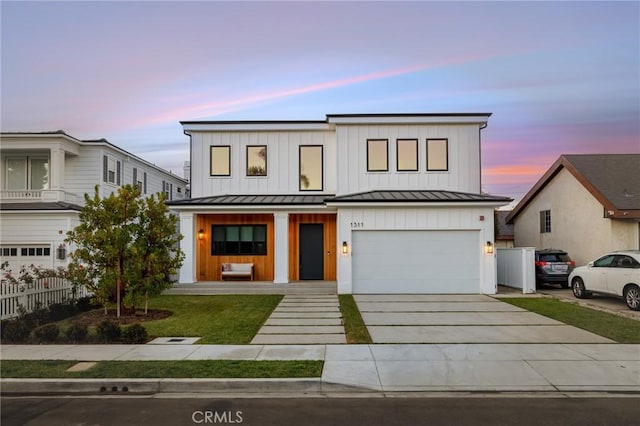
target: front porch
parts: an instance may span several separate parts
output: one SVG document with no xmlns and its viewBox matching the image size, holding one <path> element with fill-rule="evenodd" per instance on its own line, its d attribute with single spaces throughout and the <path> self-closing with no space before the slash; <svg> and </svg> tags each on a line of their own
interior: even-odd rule
<svg viewBox="0 0 640 426">
<path fill-rule="evenodd" d="M 169 295 L 205 295 L 228 294 L 281 294 L 285 295 L 308 294 L 337 294 L 337 285 L 336 281 L 330 281 L 314 280 L 312 281 L 296 281 L 283 284 L 278 284 L 268 281 L 203 281 L 191 284 L 175 284 L 169 289 L 162 294 Z"/>
</svg>

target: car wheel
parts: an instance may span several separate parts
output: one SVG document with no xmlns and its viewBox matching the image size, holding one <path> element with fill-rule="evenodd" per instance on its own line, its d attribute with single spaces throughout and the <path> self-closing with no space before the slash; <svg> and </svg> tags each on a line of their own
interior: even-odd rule
<svg viewBox="0 0 640 426">
<path fill-rule="evenodd" d="M 640 288 L 635 285 L 628 285 L 624 290 L 624 298 L 627 305 L 630 309 L 638 311 L 640 310 Z"/>
<path fill-rule="evenodd" d="M 577 277 L 573 279 L 572 284 L 572 291 L 573 293 L 576 298 L 586 298 L 587 296 L 586 288 L 585 288 L 583 280 L 579 277 Z"/>
</svg>

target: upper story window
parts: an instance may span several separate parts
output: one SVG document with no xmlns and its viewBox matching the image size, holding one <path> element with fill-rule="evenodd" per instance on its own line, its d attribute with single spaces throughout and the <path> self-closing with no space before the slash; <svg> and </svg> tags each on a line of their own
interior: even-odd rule
<svg viewBox="0 0 640 426">
<path fill-rule="evenodd" d="M 162 182 L 162 190 L 166 198 L 166 200 L 172 200 L 173 190 L 173 184 L 169 182 L 163 181 Z"/>
<path fill-rule="evenodd" d="M 231 147 L 227 145 L 228 146 L 210 146 L 210 176 L 231 176 L 230 165 L 230 151 Z"/>
<path fill-rule="evenodd" d="M 13 190 L 40 190 L 49 188 L 49 161 L 47 157 L 27 156 L 22 157 L 7 157 L 5 165 L 6 167 L 6 189 Z"/>
<path fill-rule="evenodd" d="M 246 165 L 246 176 L 267 176 L 267 146 L 263 145 L 251 146 L 252 145 L 246 147 L 247 164 Z"/>
<path fill-rule="evenodd" d="M 427 139 L 427 171 L 448 171 L 448 139 Z"/>
<path fill-rule="evenodd" d="M 544 211 L 540 211 L 540 233 L 550 233 L 551 231 L 551 214 L 550 210 L 542 210 Z"/>
<path fill-rule="evenodd" d="M 121 185 L 121 162 L 110 156 L 104 155 L 103 158 L 103 181 L 109 183 L 117 185 Z"/>
<path fill-rule="evenodd" d="M 418 171 L 418 139 L 399 139 L 396 141 L 397 161 L 397 171 Z"/>
<path fill-rule="evenodd" d="M 384 171 L 388 171 L 388 139 L 367 139 L 367 171 L 371 172 Z"/>
<path fill-rule="evenodd" d="M 299 191 L 323 191 L 323 145 L 301 145 L 299 148 L 299 174 L 300 182 Z"/>
</svg>

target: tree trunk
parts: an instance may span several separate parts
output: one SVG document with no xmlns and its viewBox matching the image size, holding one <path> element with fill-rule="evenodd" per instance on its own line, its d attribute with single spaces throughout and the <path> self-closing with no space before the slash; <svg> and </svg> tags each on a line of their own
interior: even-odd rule
<svg viewBox="0 0 640 426">
<path fill-rule="evenodd" d="M 145 295 L 145 307 L 144 312 L 146 316 L 148 312 L 148 292 L 146 292 Z"/>
</svg>

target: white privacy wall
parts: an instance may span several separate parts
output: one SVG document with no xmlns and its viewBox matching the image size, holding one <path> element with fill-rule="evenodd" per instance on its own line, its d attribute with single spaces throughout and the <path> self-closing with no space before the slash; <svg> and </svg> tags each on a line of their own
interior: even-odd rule
<svg viewBox="0 0 640 426">
<path fill-rule="evenodd" d="M 511 248 L 497 249 L 497 283 L 505 286 L 522 289 L 522 292 L 526 294 L 535 292 L 536 287 L 535 282 L 535 247 L 522 247 L 520 248 Z"/>
<path fill-rule="evenodd" d="M 338 211 L 338 224 L 337 241 L 339 248 L 345 240 L 349 247 L 349 253 L 340 255 L 338 262 L 338 294 L 349 294 L 353 292 L 352 279 L 352 254 L 353 232 L 364 230 L 468 230 L 478 231 L 479 238 L 477 248 L 477 253 L 479 260 L 480 283 L 478 293 L 495 294 L 497 290 L 495 254 L 485 254 L 485 241 L 493 241 L 493 206 L 480 206 L 456 207 L 443 206 L 435 207 L 403 207 L 390 208 L 380 207 L 341 207 Z M 384 251 L 384 246 L 379 248 Z"/>
</svg>

